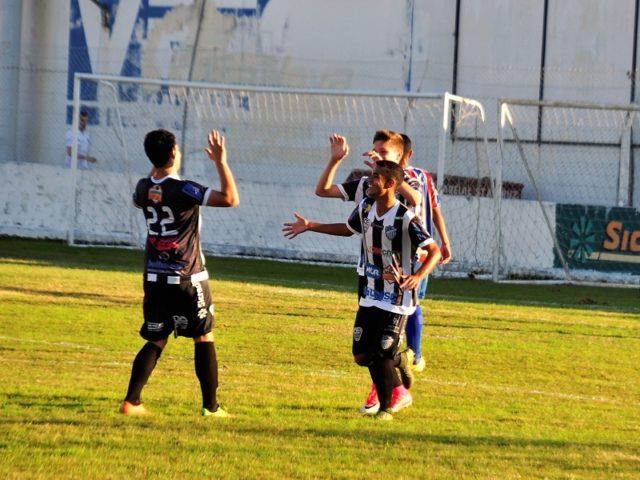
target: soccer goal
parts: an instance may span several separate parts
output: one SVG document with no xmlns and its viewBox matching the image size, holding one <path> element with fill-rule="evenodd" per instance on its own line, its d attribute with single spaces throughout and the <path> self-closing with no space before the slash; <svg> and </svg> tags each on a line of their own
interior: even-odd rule
<svg viewBox="0 0 640 480">
<path fill-rule="evenodd" d="M 350 203 L 316 197 L 313 189 L 329 158 L 329 136 L 335 132 L 347 137 L 351 154 L 343 163 L 334 182 L 342 182 L 366 169 L 361 154 L 371 148 L 374 131 L 385 128 L 407 133 L 413 140 L 414 152 L 413 163 L 437 175 L 445 197 L 443 203 L 457 261 L 450 270 L 472 264 L 491 269 L 491 250 L 468 249 L 462 238 L 474 245 L 486 244 L 494 237 L 473 222 L 488 196 L 486 180 L 490 175 L 484 129 L 484 113 L 480 105 L 462 97 L 413 93 L 341 91 L 258 87 L 81 74 L 76 74 L 74 89 L 74 111 L 89 110 L 91 121 L 92 155 L 99 159 L 94 170 L 77 170 L 76 149 L 72 148 L 73 187 L 69 189 L 69 244 L 142 245 L 146 228 L 141 214 L 131 206 L 131 193 L 137 180 L 148 173 L 151 166 L 143 151 L 143 137 L 150 129 L 167 128 L 177 135 L 183 154 L 183 176 L 208 185 L 218 186 L 216 170 L 203 152 L 208 131 L 214 127 L 226 135 L 230 164 L 238 183 L 241 199 L 238 209 L 203 209 L 202 240 L 204 248 L 211 253 L 350 263 L 355 261 L 358 251 L 358 238 L 342 239 L 321 235 L 306 235 L 291 241 L 281 236 L 282 223 L 293 218 L 294 211 L 319 221 L 345 221 L 354 206 Z M 480 203 L 469 202 L 467 197 L 479 197 Z M 76 114 L 72 130 L 77 132 Z"/>
<path fill-rule="evenodd" d="M 640 238 L 640 217 L 638 213 L 640 169 L 634 167 L 634 153 L 638 153 L 638 140 L 640 107 L 633 105 L 601 105 L 585 103 L 520 100 L 498 100 L 499 122 L 498 141 L 500 155 L 496 170 L 496 184 L 503 184 L 503 195 L 499 196 L 496 204 L 500 238 L 494 274 L 497 279 L 537 278 L 542 279 L 558 279 L 571 282 L 592 280 L 636 283 L 640 272 L 640 243 L 631 241 L 637 230 Z M 504 195 L 505 185 L 516 185 L 517 195 Z"/>
</svg>

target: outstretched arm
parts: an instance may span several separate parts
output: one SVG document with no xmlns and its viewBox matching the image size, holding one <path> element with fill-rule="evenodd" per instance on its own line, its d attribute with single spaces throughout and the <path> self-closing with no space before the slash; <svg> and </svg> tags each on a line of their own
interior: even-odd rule
<svg viewBox="0 0 640 480">
<path fill-rule="evenodd" d="M 234 178 L 231 170 L 227 162 L 227 154 L 224 135 L 213 129 L 208 136 L 208 146 L 205 151 L 216 167 L 221 183 L 221 191 L 212 190 L 207 201 L 207 206 L 220 207 L 236 207 L 239 203 L 239 196 Z"/>
<path fill-rule="evenodd" d="M 336 198 L 344 198 L 337 185 L 333 184 L 335 174 L 341 162 L 349 154 L 349 147 L 345 137 L 335 134 L 330 136 L 331 154 L 330 160 L 318 181 L 315 191 L 316 195 L 321 197 Z"/>
<path fill-rule="evenodd" d="M 312 231 L 325 234 L 337 236 L 350 236 L 354 233 L 349 229 L 345 223 L 325 224 L 311 221 L 294 212 L 296 218 L 296 222 L 285 223 L 282 230 L 285 237 L 292 239 L 298 235 L 306 231 Z"/>
</svg>

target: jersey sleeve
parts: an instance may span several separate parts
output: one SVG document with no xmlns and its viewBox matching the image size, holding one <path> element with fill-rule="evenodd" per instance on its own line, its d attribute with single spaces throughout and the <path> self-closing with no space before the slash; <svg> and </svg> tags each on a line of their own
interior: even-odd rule
<svg viewBox="0 0 640 480">
<path fill-rule="evenodd" d="M 440 202 L 439 195 L 435 183 L 431 174 L 426 173 L 427 192 L 429 196 L 430 202 L 432 208 L 440 208 Z"/>
<path fill-rule="evenodd" d="M 142 179 L 138 181 L 138 182 L 132 196 L 133 204 L 136 208 L 142 209 L 143 207 L 142 201 L 143 195 L 142 191 L 144 180 L 145 179 Z"/>
<path fill-rule="evenodd" d="M 417 217 L 413 217 L 409 223 L 408 229 L 409 231 L 409 237 L 411 241 L 412 246 L 417 248 L 421 248 L 435 242 L 431 236 L 426 229 L 422 224 Z"/>
<path fill-rule="evenodd" d="M 65 137 L 65 146 L 68 147 L 72 147 L 73 143 L 73 132 L 70 130 L 66 132 Z"/>
<path fill-rule="evenodd" d="M 356 234 L 362 234 L 362 228 L 360 212 L 360 205 L 358 205 L 352 212 L 349 217 L 346 224 L 349 230 Z"/>
<path fill-rule="evenodd" d="M 181 195 L 184 200 L 191 206 L 200 205 L 206 205 L 210 195 L 211 189 L 193 181 L 184 181 L 181 190 Z"/>
<path fill-rule="evenodd" d="M 342 194 L 344 201 L 355 201 L 356 197 L 356 193 L 358 188 L 358 186 L 361 180 L 355 180 L 336 185 Z"/>
</svg>

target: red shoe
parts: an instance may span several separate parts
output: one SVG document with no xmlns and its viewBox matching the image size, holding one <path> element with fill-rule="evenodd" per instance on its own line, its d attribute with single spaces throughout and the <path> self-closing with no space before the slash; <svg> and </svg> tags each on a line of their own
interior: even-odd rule
<svg viewBox="0 0 640 480">
<path fill-rule="evenodd" d="M 135 416 L 139 416 L 148 415 L 150 412 L 146 409 L 142 403 L 136 405 L 132 403 L 125 400 L 122 404 L 120 409 L 120 413 L 124 415 Z"/>
<path fill-rule="evenodd" d="M 366 400 L 364 405 L 359 410 L 361 414 L 368 415 L 373 415 L 377 413 L 380 406 L 378 398 L 377 390 L 375 384 L 372 383 L 370 392 Z"/>
<path fill-rule="evenodd" d="M 396 413 L 400 410 L 404 408 L 409 407 L 412 403 L 412 396 L 410 392 L 402 385 L 401 385 L 393 389 L 391 403 L 389 409 L 392 413 Z"/>
</svg>

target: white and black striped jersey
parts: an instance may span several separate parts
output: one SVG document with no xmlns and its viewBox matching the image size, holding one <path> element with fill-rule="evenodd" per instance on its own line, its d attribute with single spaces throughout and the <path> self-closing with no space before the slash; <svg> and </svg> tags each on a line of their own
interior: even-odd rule
<svg viewBox="0 0 640 480">
<path fill-rule="evenodd" d="M 347 222 L 347 226 L 352 232 L 361 236 L 364 255 L 364 274 L 366 278 L 366 285 L 361 293 L 359 305 L 364 306 L 373 306 L 388 311 L 404 315 L 412 314 L 417 303 L 417 292 L 413 290 L 401 290 L 393 274 L 394 269 L 403 275 L 415 274 L 416 264 L 416 250 L 434 242 L 422 223 L 415 214 L 397 200 L 393 207 L 379 218 L 376 212 L 376 202 L 371 198 L 365 198 L 352 213 Z"/>
<path fill-rule="evenodd" d="M 369 186 L 367 175 L 360 178 L 360 179 L 342 183 L 337 185 L 343 197 L 343 201 L 353 201 L 358 204 L 366 197 L 366 192 Z M 424 186 L 420 183 L 421 177 L 412 175 L 407 171 L 410 169 L 404 169 L 404 181 L 410 185 L 414 189 L 423 194 Z M 400 202 L 415 213 L 420 220 L 424 218 L 423 212 L 424 200 L 418 205 L 414 207 L 409 206 L 405 198 L 397 192 L 397 197 Z M 364 252 L 361 248 L 360 257 L 356 268 L 358 275 L 364 275 Z M 430 234 L 433 232 L 428 230 Z"/>
<path fill-rule="evenodd" d="M 150 274 L 156 274 L 186 277 L 205 271 L 205 262 L 200 243 L 200 205 L 206 205 L 211 190 L 195 182 L 182 180 L 176 176 L 168 176 L 158 180 L 151 177 L 140 179 L 137 184 L 133 196 L 134 205 L 143 211 L 147 225 L 147 238 L 145 250 L 145 278 Z"/>
</svg>

